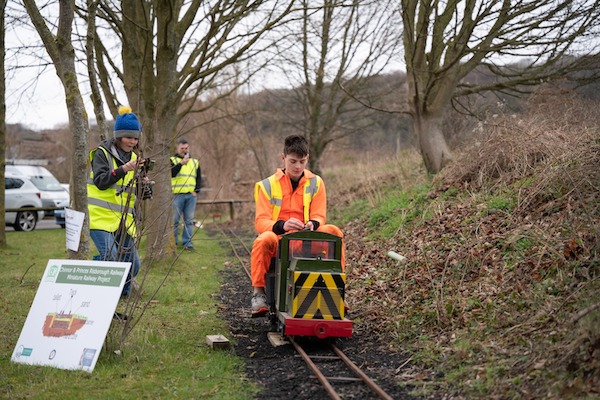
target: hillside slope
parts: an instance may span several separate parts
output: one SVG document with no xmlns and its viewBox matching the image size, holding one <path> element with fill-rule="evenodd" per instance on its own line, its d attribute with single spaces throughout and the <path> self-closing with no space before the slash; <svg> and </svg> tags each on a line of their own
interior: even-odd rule
<svg viewBox="0 0 600 400">
<path fill-rule="evenodd" d="M 379 336 L 400 350 L 410 352 L 413 369 L 396 373 L 397 383 L 415 385 L 421 394 L 443 393 L 451 398 L 597 398 L 600 394 L 600 120 L 595 108 L 566 96 L 533 99 L 528 115 L 497 117 L 485 126 L 486 133 L 430 183 L 414 183 L 407 167 L 387 166 L 379 176 L 334 195 L 332 201 L 334 209 L 344 204 L 356 217 L 342 221 L 348 246 L 348 297 L 357 329 Z M 386 255 L 390 249 L 407 257 L 402 263 Z"/>
</svg>

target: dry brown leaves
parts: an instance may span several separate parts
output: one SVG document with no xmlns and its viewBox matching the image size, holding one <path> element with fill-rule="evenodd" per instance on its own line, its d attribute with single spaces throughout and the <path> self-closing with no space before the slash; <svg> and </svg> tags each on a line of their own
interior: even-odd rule
<svg viewBox="0 0 600 400">
<path fill-rule="evenodd" d="M 468 150 L 436 179 L 425 217 L 388 241 L 367 241 L 366 220 L 353 221 L 345 226 L 349 277 L 348 297 L 358 329 L 417 348 L 423 343 L 415 339 L 419 334 L 428 337 L 440 353 L 438 369 L 450 368 L 457 363 L 468 363 L 472 380 L 483 379 L 491 363 L 505 370 L 497 376 L 492 395 L 502 397 L 502 393 L 527 393 L 532 397 L 600 393 L 600 329 L 570 324 L 571 317 L 590 299 L 590 288 L 598 287 L 600 272 L 600 132 L 598 115 L 590 117 L 590 107 L 583 108 L 573 99 L 562 99 L 559 105 L 534 103 L 531 114 L 520 118 L 506 117 L 492 126 L 488 137 Z M 511 210 L 495 210 L 487 203 L 488 196 L 506 196 L 515 200 Z M 407 257 L 408 263 L 399 263 L 385 255 L 391 249 Z M 459 189 L 458 194 L 447 199 L 440 195 L 452 187 Z M 460 346 L 461 338 L 472 340 L 466 351 Z M 554 106 L 553 113 L 541 115 L 538 110 Z M 566 379 L 557 384 L 557 376 Z M 600 301 L 597 291 L 595 301 Z"/>
</svg>

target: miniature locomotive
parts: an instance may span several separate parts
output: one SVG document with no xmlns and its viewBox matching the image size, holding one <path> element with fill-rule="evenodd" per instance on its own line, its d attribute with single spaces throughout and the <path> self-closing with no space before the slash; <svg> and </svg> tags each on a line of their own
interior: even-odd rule
<svg viewBox="0 0 600 400">
<path fill-rule="evenodd" d="M 337 337 L 350 337 L 352 333 L 352 321 L 345 317 L 346 309 L 344 299 L 345 293 L 346 275 L 342 270 L 341 261 L 342 241 L 340 237 L 326 233 L 311 231 L 301 231 L 283 235 L 279 243 L 277 256 L 272 262 L 267 277 L 267 299 L 271 310 L 269 314 L 272 323 L 276 325 L 278 331 L 287 336 L 313 336 L 321 339 Z"/>
</svg>

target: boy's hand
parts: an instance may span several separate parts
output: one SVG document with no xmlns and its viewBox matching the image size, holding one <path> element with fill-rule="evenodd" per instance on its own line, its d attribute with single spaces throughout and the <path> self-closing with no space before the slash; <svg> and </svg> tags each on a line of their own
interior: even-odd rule
<svg viewBox="0 0 600 400">
<path fill-rule="evenodd" d="M 141 158 L 136 160 L 131 160 L 123 165 L 123 171 L 126 172 L 132 171 L 136 169 L 137 168 L 142 168 L 145 163 L 145 159 Z"/>
<path fill-rule="evenodd" d="M 293 230 L 301 230 L 305 228 L 305 224 L 301 221 L 295 218 L 291 218 L 285 222 L 283 227 L 286 232 Z"/>
</svg>

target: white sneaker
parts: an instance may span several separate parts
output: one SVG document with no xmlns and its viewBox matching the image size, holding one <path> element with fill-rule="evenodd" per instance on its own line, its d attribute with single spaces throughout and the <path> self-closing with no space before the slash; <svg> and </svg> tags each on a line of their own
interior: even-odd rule
<svg viewBox="0 0 600 400">
<path fill-rule="evenodd" d="M 258 293 L 253 295 L 251 302 L 252 317 L 255 317 L 264 315 L 269 311 L 269 306 L 267 303 L 267 299 L 266 294 L 262 293 Z"/>
</svg>

